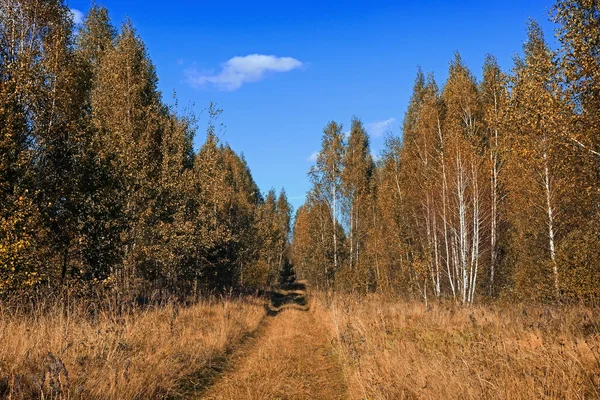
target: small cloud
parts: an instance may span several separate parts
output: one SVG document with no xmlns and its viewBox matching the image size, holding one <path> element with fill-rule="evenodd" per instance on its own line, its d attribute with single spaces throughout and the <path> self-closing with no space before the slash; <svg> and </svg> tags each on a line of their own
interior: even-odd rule
<svg viewBox="0 0 600 400">
<path fill-rule="evenodd" d="M 396 120 L 396 118 L 391 118 L 381 121 L 377 121 L 370 123 L 366 124 L 365 128 L 370 135 L 374 137 L 381 137 L 387 132 L 392 130 L 391 126 Z"/>
<path fill-rule="evenodd" d="M 84 22 L 84 13 L 79 10 L 72 8 L 70 10 L 73 15 L 73 22 L 78 25 Z"/>
<path fill-rule="evenodd" d="M 188 83 L 194 87 L 203 87 L 211 85 L 221 90 L 232 91 L 236 90 L 241 87 L 244 83 L 256 82 L 264 78 L 267 73 L 272 72 L 288 72 L 303 66 L 303 63 L 296 59 L 289 57 L 279 57 L 270 55 L 252 54 L 245 56 L 237 56 L 230 59 L 222 65 L 222 70 L 217 74 L 209 74 L 200 72 L 194 68 L 187 69 L 185 73 Z"/>
<path fill-rule="evenodd" d="M 308 162 L 315 163 L 317 160 L 319 153 L 319 151 L 314 151 L 307 159 Z"/>
<path fill-rule="evenodd" d="M 183 65 L 184 63 L 184 62 L 183 58 L 179 58 L 177 61 L 178 66 L 179 65 Z"/>
</svg>

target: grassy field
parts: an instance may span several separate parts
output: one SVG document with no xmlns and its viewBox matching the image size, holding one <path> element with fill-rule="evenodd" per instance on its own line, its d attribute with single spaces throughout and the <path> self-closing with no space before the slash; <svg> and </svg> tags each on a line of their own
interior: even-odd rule
<svg viewBox="0 0 600 400">
<path fill-rule="evenodd" d="M 10 398 L 133 399 L 175 398 L 242 399 L 338 399 L 600 399 L 600 310 L 596 308 L 545 306 L 488 305 L 461 307 L 451 303 L 435 304 L 426 309 L 422 303 L 405 301 L 382 295 L 357 296 L 315 294 L 305 308 L 296 300 L 266 317 L 264 299 L 246 298 L 209 300 L 187 307 L 169 305 L 123 314 L 100 312 L 92 316 L 83 309 L 66 313 L 59 308 L 35 313 L 15 313 L 0 309 L 0 397 Z"/>
<path fill-rule="evenodd" d="M 93 318 L 82 309 L 67 313 L 58 308 L 53 311 L 18 315 L 4 311 L 0 312 L 0 397 L 18 398 L 143 399 L 180 397 L 181 391 L 211 373 L 211 363 L 223 355 L 226 350 L 256 328 L 265 315 L 264 301 L 253 298 L 203 301 L 190 307 L 165 306 L 158 308 L 149 308 L 119 316 L 109 312 L 101 312 Z"/>
<path fill-rule="evenodd" d="M 463 308 L 449 304 L 437 304 L 426 310 L 422 303 L 400 301 L 377 295 L 360 298 L 338 295 L 321 298 L 320 319 L 327 322 L 330 339 L 339 355 L 352 399 L 581 399 L 600 398 L 600 310 L 575 307 L 565 308 L 552 307 L 482 306 Z"/>
</svg>

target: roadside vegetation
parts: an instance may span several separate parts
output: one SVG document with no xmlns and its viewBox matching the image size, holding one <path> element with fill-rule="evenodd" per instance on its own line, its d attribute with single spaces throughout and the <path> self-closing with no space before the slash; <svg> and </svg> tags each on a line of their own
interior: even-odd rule
<svg viewBox="0 0 600 400">
<path fill-rule="evenodd" d="M 97 309 L 91 304 L 87 307 L 64 307 L 59 304 L 42 304 L 38 310 L 18 311 L 0 308 L 0 398 L 19 399 L 45 398 L 96 399 L 130 399 L 175 398 L 194 392 L 194 387 L 204 385 L 215 372 L 212 367 L 221 363 L 225 353 L 256 329 L 265 315 L 263 299 L 250 297 L 233 298 L 209 298 L 185 307 L 175 303 L 122 311 L 118 307 Z"/>
<path fill-rule="evenodd" d="M 321 296 L 318 318 L 326 322 L 330 339 L 342 364 L 351 399 L 583 399 L 600 398 L 600 310 L 579 306 L 519 306 L 512 304 L 475 306 L 464 308 L 451 302 L 433 303 L 427 307 L 421 302 L 399 299 L 384 295 L 358 296 L 336 294 L 329 296 Z"/>
</svg>

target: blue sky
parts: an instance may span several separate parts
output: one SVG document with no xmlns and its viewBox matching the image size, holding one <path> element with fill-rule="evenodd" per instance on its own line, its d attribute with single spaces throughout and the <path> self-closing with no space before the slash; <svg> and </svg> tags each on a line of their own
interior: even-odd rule
<svg viewBox="0 0 600 400">
<path fill-rule="evenodd" d="M 158 72 L 160 88 L 166 101 L 171 102 L 173 90 L 177 92 L 180 108 L 192 105 L 201 119 L 195 147 L 200 146 L 205 139 L 206 113 L 201 113 L 211 100 L 224 110 L 221 120 L 227 127 L 220 137 L 245 156 L 255 179 L 263 192 L 284 187 L 295 209 L 302 204 L 310 185 L 306 175 L 311 165 L 311 155 L 319 149 L 322 129 L 328 121 L 334 119 L 348 127 L 353 114 L 360 117 L 370 130 L 372 150 L 377 154 L 383 146 L 383 132 L 389 129 L 397 135 L 410 96 L 417 67 L 434 73 L 440 87 L 446 79 L 448 64 L 457 49 L 477 77 L 487 53 L 495 55 L 503 69 L 509 70 L 526 37 L 526 22 L 529 17 L 537 19 L 545 29 L 548 39 L 552 40 L 554 26 L 548 22 L 548 11 L 553 4 L 551 0 L 455 1 L 436 1 L 354 2 L 350 1 L 252 2 L 202 1 L 96 0 L 108 8 L 114 24 L 118 26 L 129 16 L 145 43 Z M 86 13 L 91 4 L 90 0 L 69 0 L 70 8 Z"/>
</svg>

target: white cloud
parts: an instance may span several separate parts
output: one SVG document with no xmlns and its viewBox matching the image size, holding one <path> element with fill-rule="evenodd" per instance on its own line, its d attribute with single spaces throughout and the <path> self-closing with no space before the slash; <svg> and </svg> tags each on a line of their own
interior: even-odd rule
<svg viewBox="0 0 600 400">
<path fill-rule="evenodd" d="M 383 136 L 387 132 L 392 130 L 392 125 L 396 120 L 396 118 L 391 118 L 381 121 L 377 121 L 370 123 L 366 124 L 365 127 L 367 131 L 371 136 L 375 137 L 379 137 Z"/>
<path fill-rule="evenodd" d="M 75 24 L 81 24 L 84 20 L 84 13 L 79 10 L 72 8 L 70 10 L 73 15 L 73 20 Z"/>
<path fill-rule="evenodd" d="M 222 90 L 232 91 L 238 89 L 245 83 L 260 81 L 268 72 L 287 72 L 302 67 L 303 63 L 296 59 L 289 57 L 279 57 L 270 55 L 253 54 L 245 56 L 237 56 L 230 59 L 222 65 L 222 70 L 217 74 L 208 74 L 200 72 L 193 68 L 191 68 L 185 71 L 188 83 L 195 87 L 203 87 L 210 85 Z"/>
<path fill-rule="evenodd" d="M 317 160 L 319 153 L 319 151 L 314 151 L 307 159 L 308 162 L 315 163 Z"/>
</svg>

